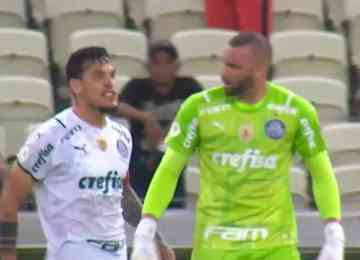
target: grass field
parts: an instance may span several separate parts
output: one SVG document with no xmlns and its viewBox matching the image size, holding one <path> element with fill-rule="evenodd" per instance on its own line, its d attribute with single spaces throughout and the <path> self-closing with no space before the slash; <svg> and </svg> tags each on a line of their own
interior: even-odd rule
<svg viewBox="0 0 360 260">
<path fill-rule="evenodd" d="M 18 251 L 18 260 L 43 260 L 44 258 L 44 252 L 45 252 L 43 248 L 19 248 Z M 302 259 L 303 260 L 315 260 L 318 252 L 320 250 L 317 248 L 303 248 L 305 249 L 301 249 Z M 348 260 L 359 260 L 360 258 L 360 248 L 347 248 L 346 251 L 346 255 L 345 259 Z M 177 260 L 186 260 L 190 259 L 190 255 L 191 251 L 189 248 L 176 248 L 176 250 Z"/>
</svg>

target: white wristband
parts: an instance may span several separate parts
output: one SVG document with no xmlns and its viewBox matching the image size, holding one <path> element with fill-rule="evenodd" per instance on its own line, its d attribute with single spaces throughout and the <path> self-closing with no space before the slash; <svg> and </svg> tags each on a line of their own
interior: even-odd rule
<svg viewBox="0 0 360 260">
<path fill-rule="evenodd" d="M 147 217 L 143 218 L 142 218 L 137 227 L 135 232 L 135 236 L 140 237 L 144 237 L 148 239 L 154 239 L 157 226 L 157 223 L 155 219 Z"/>
<path fill-rule="evenodd" d="M 343 228 L 340 223 L 336 222 L 330 222 L 325 225 L 324 230 L 325 242 L 329 244 L 340 244 L 338 243 L 344 244 L 345 242 L 345 237 Z"/>
</svg>

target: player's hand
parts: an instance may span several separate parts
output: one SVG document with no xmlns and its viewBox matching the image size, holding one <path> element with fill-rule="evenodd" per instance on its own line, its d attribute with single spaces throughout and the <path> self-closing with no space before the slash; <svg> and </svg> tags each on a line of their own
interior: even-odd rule
<svg viewBox="0 0 360 260">
<path fill-rule="evenodd" d="M 172 249 L 166 244 L 162 241 L 157 241 L 157 245 L 159 254 L 161 260 L 176 260 L 176 258 L 174 250 Z"/>
<path fill-rule="evenodd" d="M 131 256 L 131 260 L 160 260 L 158 249 L 156 245 L 154 240 L 156 228 L 156 220 L 149 218 L 143 218 L 140 222 L 135 232 L 134 238 L 133 249 Z"/>
<path fill-rule="evenodd" d="M 330 222 L 325 225 L 324 231 L 325 241 L 320 253 L 319 258 L 318 256 L 317 260 L 343 260 L 344 258 L 344 251 L 345 237 L 343 229 L 341 225 L 337 222 Z"/>
</svg>

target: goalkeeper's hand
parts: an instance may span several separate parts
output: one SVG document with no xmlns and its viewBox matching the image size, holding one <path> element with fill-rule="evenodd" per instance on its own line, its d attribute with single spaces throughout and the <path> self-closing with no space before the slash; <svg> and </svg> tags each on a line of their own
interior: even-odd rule
<svg viewBox="0 0 360 260">
<path fill-rule="evenodd" d="M 158 235 L 155 244 L 155 235 L 157 223 L 154 219 L 148 217 L 144 217 L 139 223 L 134 236 L 134 240 L 133 249 L 131 257 L 131 260 L 176 260 L 175 254 L 173 250 L 167 246 L 167 245 Z"/>
<path fill-rule="evenodd" d="M 316 260 L 343 260 L 344 258 L 344 251 L 345 237 L 343 229 L 341 225 L 337 222 L 330 222 L 325 225 L 324 229 L 324 233 L 325 241 L 322 248 L 319 256 Z"/>
</svg>

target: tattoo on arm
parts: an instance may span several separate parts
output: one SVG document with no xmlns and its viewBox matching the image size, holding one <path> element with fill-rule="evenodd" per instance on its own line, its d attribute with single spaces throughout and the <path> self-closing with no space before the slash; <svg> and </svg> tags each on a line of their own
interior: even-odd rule
<svg viewBox="0 0 360 260">
<path fill-rule="evenodd" d="M 124 185 L 122 204 L 123 208 L 123 214 L 126 222 L 128 222 L 131 226 L 136 227 L 140 221 L 142 216 L 141 211 L 142 209 L 142 205 L 141 201 L 135 192 L 128 183 L 127 185 Z M 156 238 L 159 242 L 164 243 L 164 241 L 160 233 L 157 231 L 155 235 Z"/>
</svg>

